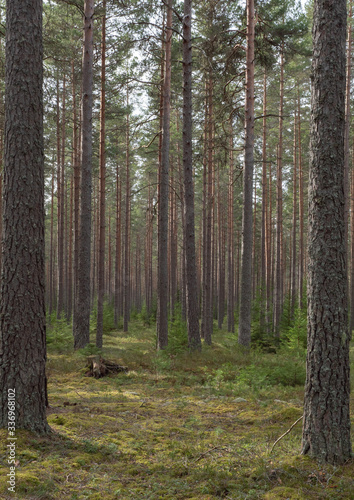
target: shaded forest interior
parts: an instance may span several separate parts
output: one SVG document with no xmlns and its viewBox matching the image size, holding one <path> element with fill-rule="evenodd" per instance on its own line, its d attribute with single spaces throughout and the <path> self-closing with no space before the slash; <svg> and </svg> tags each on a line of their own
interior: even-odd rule
<svg viewBox="0 0 354 500">
<path fill-rule="evenodd" d="M 201 319 L 201 335 L 207 344 L 212 342 L 213 321 L 233 332 L 238 321 L 240 300 L 243 190 L 242 175 L 244 157 L 245 9 L 240 2 L 195 2 L 193 16 L 192 101 L 184 105 L 184 75 L 181 68 L 183 58 L 181 33 L 182 5 L 156 7 L 153 2 L 137 6 L 132 2 L 128 9 L 111 2 L 97 6 L 94 17 L 93 74 L 91 251 L 83 267 L 90 272 L 90 308 L 98 316 L 97 346 L 101 344 L 103 303 L 114 306 L 116 326 L 122 325 L 127 332 L 131 312 L 141 313 L 158 318 L 158 345 L 167 346 L 167 316 L 187 318 L 187 282 L 192 272 L 186 272 L 188 234 L 194 231 L 196 315 Z M 253 269 L 252 288 L 252 339 L 266 345 L 274 343 L 280 337 L 281 321 L 288 326 L 305 307 L 306 232 L 310 85 L 310 14 L 289 1 L 258 5 L 255 26 L 255 66 L 254 179 L 251 200 L 252 247 L 247 249 Z M 53 2 L 44 5 L 46 184 L 46 263 L 48 312 L 71 320 L 79 293 L 80 212 L 81 90 L 82 74 L 80 57 L 82 14 L 74 5 Z M 185 205 L 185 147 L 183 143 L 186 105 L 192 110 L 193 179 L 194 227 L 189 224 Z M 172 74 L 167 81 L 170 94 L 166 96 L 166 72 Z M 156 312 L 165 309 L 162 320 Z"/>
<path fill-rule="evenodd" d="M 17 460 L 13 466 L 17 475 L 16 498 L 125 499 L 298 498 L 351 499 L 353 468 L 350 433 L 350 363 L 354 364 L 350 333 L 354 328 L 354 151 L 351 127 L 352 3 L 312 1 L 303 6 L 297 0 L 241 1 L 212 0 L 156 1 L 33 0 L 36 6 L 27 12 L 22 1 L 6 4 L 6 45 L 0 37 L 1 76 L 0 81 L 0 149 L 5 151 L 0 177 L 2 253 L 0 317 L 0 435 L 3 440 L 16 419 Z M 34 30 L 25 49 L 36 56 L 18 57 L 25 38 L 27 17 Z M 329 57 L 318 40 L 322 37 L 334 45 Z M 27 92 L 16 72 L 21 70 L 32 91 Z M 0 486 L 7 495 L 6 472 L 0 476 Z M 9 389 L 16 395 L 7 412 Z M 4 456 L 0 457 L 1 470 L 7 467 Z M 331 99 L 321 102 L 322 89 Z M 1 19 L 5 8 L 0 0 Z"/>
</svg>

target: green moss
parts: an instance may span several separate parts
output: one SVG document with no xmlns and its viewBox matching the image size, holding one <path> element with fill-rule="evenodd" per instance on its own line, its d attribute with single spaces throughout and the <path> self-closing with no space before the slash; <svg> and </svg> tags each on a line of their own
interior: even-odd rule
<svg viewBox="0 0 354 500">
<path fill-rule="evenodd" d="M 264 498 L 266 500 L 290 500 L 288 499 L 295 500 L 307 500 L 308 496 L 307 498 L 299 489 L 287 487 L 276 487 L 266 494 Z"/>
<path fill-rule="evenodd" d="M 216 332 L 214 345 L 195 355 L 179 351 L 165 363 L 163 354 L 156 356 L 153 343 L 154 327 L 149 329 L 136 322 L 131 322 L 129 333 L 111 332 L 108 345 L 104 338 L 103 356 L 128 366 L 130 370 L 127 375 L 94 380 L 83 375 L 84 358 L 68 350 L 64 355 L 55 351 L 54 343 L 49 347 L 49 398 L 51 409 L 47 419 L 54 431 L 50 437 L 39 437 L 18 429 L 17 447 L 19 462 L 18 498 L 75 499 L 97 498 L 130 500 L 185 499 L 210 500 L 214 498 L 247 499 L 272 498 L 316 498 L 337 500 L 350 498 L 354 464 L 343 467 L 320 467 L 307 457 L 298 456 L 301 440 L 301 424 L 295 427 L 276 447 L 269 457 L 270 446 L 302 415 L 303 388 L 270 383 L 269 375 L 263 387 L 260 382 L 276 365 L 282 374 L 290 359 L 280 361 L 277 355 L 241 352 L 233 338 L 224 332 Z M 0 457 L 0 499 L 6 492 L 5 476 L 8 470 L 4 451 Z M 6 442 L 6 432 L 0 429 L 0 441 Z M 247 401 L 238 402 L 237 397 Z"/>
</svg>

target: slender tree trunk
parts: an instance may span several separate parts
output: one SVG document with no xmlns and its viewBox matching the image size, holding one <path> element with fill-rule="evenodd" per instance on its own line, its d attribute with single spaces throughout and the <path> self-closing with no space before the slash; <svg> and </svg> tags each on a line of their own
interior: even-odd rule
<svg viewBox="0 0 354 500">
<path fill-rule="evenodd" d="M 212 75 L 210 74 L 207 79 L 206 94 L 206 129 L 205 133 L 207 150 L 204 179 L 206 183 L 205 188 L 205 215 L 203 245 L 204 243 L 204 260 L 205 260 L 203 276 L 203 293 L 202 326 L 202 335 L 206 344 L 211 345 L 212 341 L 213 313 L 212 278 L 212 249 L 213 237 L 212 230 L 213 226 L 212 222 L 213 212 L 212 214 L 213 196 L 213 163 L 214 159 L 213 154 L 213 88 Z"/>
<path fill-rule="evenodd" d="M 98 236 L 99 232 L 99 215 L 98 213 L 99 209 L 99 205 L 98 194 L 96 197 L 96 179 L 93 180 L 92 201 L 92 222 L 91 220 L 92 228 L 92 245 L 91 268 L 90 278 L 91 282 L 91 309 L 93 309 L 96 296 L 96 286 L 98 277 L 97 274 L 97 265 L 99 246 L 99 240 Z"/>
<path fill-rule="evenodd" d="M 114 318 L 115 326 L 118 327 L 118 320 L 122 312 L 120 307 L 121 299 L 121 232 L 121 182 L 119 174 L 119 166 L 117 161 L 116 174 L 116 224 L 115 263 L 115 277 L 114 314 Z"/>
<path fill-rule="evenodd" d="M 302 452 L 320 461 L 338 465 L 343 464 L 351 458 L 350 409 L 349 339 L 347 309 L 347 280 L 346 257 L 347 243 L 344 239 L 345 230 L 344 167 L 345 99 L 345 78 L 346 14 L 346 1 L 327 2 L 323 0 L 315 0 L 313 22 L 312 105 L 309 188 L 309 224 L 308 245 L 309 253 L 308 276 L 308 331 L 307 374 L 305 390 Z"/>
<path fill-rule="evenodd" d="M 64 306 L 64 205 L 64 185 L 62 181 L 62 174 L 64 167 L 62 162 L 63 158 L 61 152 L 61 143 L 60 114 L 60 108 L 59 79 L 57 81 L 57 101 L 56 105 L 57 111 L 57 188 L 57 243 L 58 247 L 57 252 L 58 259 L 57 270 L 58 279 L 57 280 L 58 287 L 57 298 L 57 318 L 59 319 L 62 314 Z M 64 88 L 63 90 L 62 124 L 64 121 L 65 95 Z"/>
<path fill-rule="evenodd" d="M 130 240 L 130 127 L 129 104 L 129 91 L 127 88 L 127 106 L 128 110 L 126 120 L 126 181 L 125 204 L 125 224 L 124 247 L 124 286 L 123 319 L 123 328 L 124 332 L 128 332 L 128 328 L 130 305 L 130 270 L 129 266 Z"/>
<path fill-rule="evenodd" d="M 170 219 L 169 252 L 169 289 L 171 318 L 175 317 L 174 316 L 177 292 L 177 228 L 176 207 L 177 209 L 175 191 L 176 187 L 175 176 L 175 170 L 173 162 L 171 160 L 170 177 L 170 182 L 171 186 L 170 189 Z"/>
<path fill-rule="evenodd" d="M 275 272 L 274 302 L 273 306 L 274 314 L 273 321 L 275 338 L 279 338 L 280 333 L 279 330 L 282 312 L 283 294 L 283 254 L 282 250 L 283 238 L 283 223 L 282 219 L 283 215 L 282 204 L 282 173 L 283 139 L 283 111 L 284 89 L 284 49 L 282 45 L 280 67 L 280 93 L 279 116 L 279 138 L 277 154 L 277 179 L 276 190 L 277 194 L 276 199 L 276 249 Z"/>
<path fill-rule="evenodd" d="M 81 168 L 81 197 L 79 252 L 78 285 L 76 300 L 75 314 L 73 323 L 74 339 L 75 348 L 81 348 L 86 346 L 89 342 L 89 335 L 91 304 L 90 300 L 91 294 L 90 278 L 91 260 L 91 200 L 92 178 L 92 119 L 93 97 L 92 89 L 93 87 L 93 24 L 94 4 L 94 0 L 85 0 L 84 7 L 84 41 L 82 87 L 83 98 L 82 99 L 82 136 L 81 145 L 82 149 Z"/>
<path fill-rule="evenodd" d="M 153 220 L 152 213 L 151 190 L 150 177 L 149 175 L 148 198 L 147 202 L 146 221 L 145 251 L 145 291 L 146 311 L 149 316 L 151 314 L 152 300 L 152 285 L 151 280 L 152 258 L 152 247 L 151 249 L 152 241 L 152 230 Z"/>
<path fill-rule="evenodd" d="M 78 126 L 76 102 L 76 90 L 75 73 L 74 62 L 72 59 L 72 96 L 73 118 L 73 137 L 72 141 L 73 147 L 73 158 L 74 180 L 74 229 L 74 261 L 73 265 L 74 297 L 75 299 L 77 292 L 77 280 L 79 260 L 79 218 L 80 196 L 80 157 L 78 139 Z M 75 317 L 75 301 L 74 299 L 73 304 L 74 309 L 73 314 Z"/>
<path fill-rule="evenodd" d="M 169 295 L 168 276 L 168 210 L 169 188 L 169 165 L 170 143 L 170 125 L 171 59 L 172 25 L 172 0 L 168 0 L 167 9 L 166 39 L 165 46 L 165 64 L 163 94 L 163 114 L 162 137 L 161 162 L 160 167 L 158 209 L 158 282 L 157 305 L 157 348 L 162 349 L 166 348 L 168 343 L 168 299 Z"/>
<path fill-rule="evenodd" d="M 299 308 L 302 309 L 303 307 L 303 285 L 304 263 L 304 198 L 303 191 L 304 193 L 303 182 L 302 154 L 301 139 L 301 117 L 300 110 L 301 112 L 300 104 L 299 87 L 298 90 L 298 137 L 299 155 L 298 153 L 299 161 Z"/>
<path fill-rule="evenodd" d="M 229 146 L 230 150 L 229 157 L 229 175 L 228 198 L 228 236 L 227 240 L 228 250 L 227 252 L 228 256 L 228 281 L 227 285 L 228 289 L 227 300 L 227 309 L 228 331 L 233 333 L 235 329 L 234 322 L 234 245 L 234 215 L 233 211 L 234 199 L 233 183 L 234 171 L 233 136 L 232 120 L 230 118 L 230 133 Z"/>
<path fill-rule="evenodd" d="M 3 233 L 3 268 L 1 288 L 0 319 L 0 426 L 12 432 L 9 417 L 10 406 L 14 403 L 16 429 L 26 429 L 41 434 L 51 432 L 46 420 L 47 395 L 45 370 L 46 354 L 45 301 L 44 200 L 43 96 L 42 0 L 33 0 L 30 6 L 21 0 L 8 0 L 6 4 L 6 32 L 5 139 Z"/>
<path fill-rule="evenodd" d="M 297 281 L 296 276 L 297 262 L 296 258 L 297 252 L 296 253 L 297 217 L 297 164 L 298 160 L 297 156 L 297 117 L 296 108 L 295 106 L 294 115 L 294 149 L 293 156 L 294 160 L 293 173 L 293 210 L 292 233 L 292 259 L 290 260 L 291 278 L 291 291 L 290 289 L 291 305 L 290 315 L 292 319 L 294 314 L 295 309 L 297 289 L 296 288 Z"/>
<path fill-rule="evenodd" d="M 250 347 L 251 335 L 251 313 L 252 291 L 252 255 L 250 249 L 252 249 L 252 210 L 253 176 L 254 160 L 253 156 L 254 144 L 254 0 L 247 0 L 247 36 L 246 59 L 246 93 L 245 116 L 245 156 L 243 188 L 243 192 L 242 245 L 241 286 L 241 296 L 238 340 L 240 344 L 246 347 Z"/>
<path fill-rule="evenodd" d="M 53 278 L 54 270 L 54 194 L 55 174 L 55 170 L 53 165 L 52 175 L 51 190 L 51 212 L 50 235 L 50 244 L 49 271 L 49 310 L 48 308 L 49 318 L 50 318 L 53 311 L 54 295 L 54 276 Z"/>
<path fill-rule="evenodd" d="M 225 257 L 224 216 L 222 203 L 221 199 L 223 194 L 221 191 L 220 180 L 220 165 L 218 169 L 217 182 L 217 192 L 218 206 L 217 210 L 218 216 L 218 258 L 217 262 L 218 268 L 218 286 L 217 288 L 218 292 L 217 296 L 218 304 L 218 328 L 221 329 L 223 324 L 225 312 Z"/>
<path fill-rule="evenodd" d="M 74 180 L 72 174 L 70 181 L 70 208 L 69 221 L 68 256 L 68 268 L 67 291 L 67 321 L 71 321 L 72 309 L 72 301 L 73 295 L 72 297 L 73 287 L 73 186 Z"/>
<path fill-rule="evenodd" d="M 198 299 L 197 296 L 197 277 L 195 247 L 194 199 L 193 167 L 192 158 L 192 41 L 191 30 L 192 0 L 184 0 L 183 35 L 183 156 L 184 178 L 184 210 L 185 215 L 184 238 L 186 274 L 186 306 L 189 349 L 194 350 L 201 350 L 201 343 L 199 329 Z"/>
<path fill-rule="evenodd" d="M 97 317 L 96 347 L 102 348 L 103 344 L 103 309 L 105 289 L 105 226 L 105 202 L 106 190 L 105 186 L 106 180 L 105 141 L 105 113 L 106 99 L 105 95 L 106 77 L 106 0 L 103 0 L 102 34 L 101 51 L 101 94 L 100 117 L 100 140 L 99 163 L 99 233 L 98 237 L 99 241 L 98 264 L 98 286 Z"/>
<path fill-rule="evenodd" d="M 263 331 L 264 322 L 268 323 L 268 316 L 269 298 L 267 292 L 267 270 L 269 264 L 267 260 L 268 256 L 267 247 L 267 239 L 268 235 L 267 220 L 268 197 L 267 186 L 267 115 L 267 77 L 266 70 L 264 70 L 263 89 L 263 132 L 262 155 L 262 204 L 261 208 L 262 212 L 261 225 L 261 288 L 260 293 L 261 297 L 260 306 L 261 313 L 260 314 L 260 326 Z"/>
</svg>

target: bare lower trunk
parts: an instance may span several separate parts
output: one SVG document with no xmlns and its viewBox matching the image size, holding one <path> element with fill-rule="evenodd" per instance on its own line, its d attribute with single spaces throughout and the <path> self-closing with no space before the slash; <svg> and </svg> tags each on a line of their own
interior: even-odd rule
<svg viewBox="0 0 354 500">
<path fill-rule="evenodd" d="M 251 337 L 251 313 L 252 291 L 252 213 L 253 177 L 254 159 L 253 155 L 254 151 L 254 0 L 247 0 L 247 41 L 246 62 L 247 66 L 246 73 L 246 93 L 245 116 L 245 158 L 243 178 L 243 200 L 242 237 L 242 254 L 241 277 L 241 296 L 239 326 L 238 340 L 240 344 L 246 347 L 250 347 Z"/>
<path fill-rule="evenodd" d="M 162 349 L 166 348 L 168 343 L 168 269 L 168 218 L 169 172 L 170 136 L 170 108 L 171 76 L 171 53 L 172 31 L 172 0 L 168 0 L 165 51 L 165 66 L 163 92 L 163 116 L 161 157 L 159 183 L 158 212 L 158 279 L 157 302 L 157 348 Z"/>
<path fill-rule="evenodd" d="M 45 219 L 44 202 L 43 97 L 42 0 L 33 0 L 30 6 L 21 0 L 8 0 L 6 6 L 6 92 L 4 177 L 3 236 L 3 266 L 0 308 L 0 427 L 8 429 L 9 439 L 15 430 L 11 423 L 16 422 L 16 429 L 25 429 L 42 434 L 50 431 L 46 418 L 46 405 L 47 399 L 45 366 L 46 360 L 44 223 Z M 12 408 L 14 419 L 9 418 Z"/>
<path fill-rule="evenodd" d="M 194 205 L 194 189 L 192 163 L 192 95 L 191 91 L 192 79 L 192 49 L 191 26 L 191 17 L 192 13 L 191 6 L 191 0 L 184 0 L 183 41 L 183 156 L 184 178 L 184 202 L 185 216 L 184 239 L 186 274 L 186 298 L 188 338 L 189 348 L 193 350 L 201 350 L 201 343 L 199 331 L 199 320 L 197 290 L 197 272 L 196 267 L 195 244 Z"/>
<path fill-rule="evenodd" d="M 85 0 L 84 11 L 84 41 L 82 87 L 82 138 L 81 145 L 82 149 L 81 168 L 81 196 L 79 249 L 78 288 L 76 296 L 76 304 L 73 325 L 75 348 L 81 348 L 86 346 L 89 342 L 89 335 L 91 304 L 90 300 L 91 294 L 90 278 L 91 260 L 91 201 L 92 179 L 92 118 L 93 96 L 92 92 L 93 82 L 93 24 L 94 4 L 94 0 Z"/>
<path fill-rule="evenodd" d="M 103 0 L 103 8 L 104 12 L 102 22 L 101 71 L 101 98 L 100 121 L 100 142 L 99 161 L 100 165 L 99 184 L 99 233 L 98 237 L 99 241 L 98 264 L 98 287 L 97 316 L 96 347 L 101 348 L 103 344 L 103 308 L 105 288 L 105 201 L 106 191 L 105 187 L 106 177 L 105 146 L 105 107 L 106 103 L 105 96 L 106 72 L 106 0 Z"/>
<path fill-rule="evenodd" d="M 344 170 L 345 83 L 346 0 L 328 3 L 323 0 L 315 0 L 313 35 L 314 54 L 312 66 L 312 109 L 309 186 L 309 221 L 308 306 L 308 337 L 307 374 L 305 390 L 302 453 L 332 464 L 342 464 L 351 458 L 350 418 L 349 403 L 350 390 L 349 383 L 349 336 L 347 318 L 347 283 L 345 227 Z"/>
</svg>

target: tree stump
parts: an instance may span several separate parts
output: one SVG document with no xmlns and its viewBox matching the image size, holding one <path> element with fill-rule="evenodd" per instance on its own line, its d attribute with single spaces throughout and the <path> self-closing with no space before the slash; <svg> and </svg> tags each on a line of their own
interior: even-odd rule
<svg viewBox="0 0 354 500">
<path fill-rule="evenodd" d="M 88 370 L 85 375 L 91 377 L 100 378 L 112 374 L 121 373 L 119 372 L 128 373 L 128 368 L 124 366 L 120 365 L 108 360 L 103 359 L 101 356 L 94 355 L 87 358 L 87 366 Z"/>
</svg>

